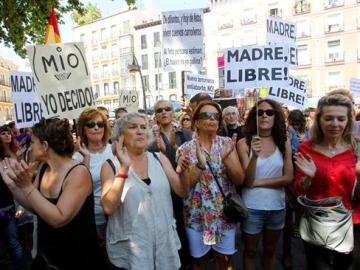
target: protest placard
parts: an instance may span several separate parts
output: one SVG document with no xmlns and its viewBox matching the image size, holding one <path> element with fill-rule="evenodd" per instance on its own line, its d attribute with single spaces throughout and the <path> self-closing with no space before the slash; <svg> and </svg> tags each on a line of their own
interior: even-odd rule
<svg viewBox="0 0 360 270">
<path fill-rule="evenodd" d="M 44 117 L 60 117 L 72 119 L 76 119 L 84 108 L 91 107 L 95 107 L 94 98 L 90 78 L 90 72 L 85 57 L 83 43 L 65 43 L 61 44 L 52 44 L 27 46 L 28 55 L 34 78 L 41 101 Z"/>
<path fill-rule="evenodd" d="M 207 77 L 207 76 L 203 75 L 188 73 L 185 76 L 185 86 L 184 91 L 185 95 L 190 95 L 192 96 L 198 93 L 206 93 L 210 95 L 212 97 L 214 97 L 215 89 L 214 84 L 214 80 Z"/>
<path fill-rule="evenodd" d="M 296 24 L 286 20 L 276 17 L 271 16 L 267 18 L 266 29 L 267 34 L 266 36 L 267 44 L 274 45 L 282 45 L 287 52 L 289 61 L 288 62 L 288 66 L 292 68 L 296 68 L 298 64 L 296 38 L 297 28 Z"/>
<path fill-rule="evenodd" d="M 30 127 L 39 122 L 42 116 L 40 99 L 37 92 L 33 77 L 31 72 L 10 71 L 11 98 L 15 120 L 15 124 L 17 128 L 23 128 Z"/>
<path fill-rule="evenodd" d="M 166 71 L 183 70 L 190 70 L 199 72 L 202 68 L 204 51 L 203 50 L 203 38 L 204 34 L 203 23 L 203 9 L 193 9 L 191 10 L 186 10 L 163 12 L 162 14 L 163 58 L 164 68 Z"/>
<path fill-rule="evenodd" d="M 124 107 L 126 108 L 128 112 L 135 112 L 138 110 L 139 104 L 139 100 L 138 91 L 122 91 L 120 92 L 119 103 L 119 107 Z"/>
<path fill-rule="evenodd" d="M 225 88 L 230 89 L 235 89 L 254 88 L 264 86 L 270 86 L 274 85 L 284 87 L 288 85 L 288 57 L 282 46 L 278 45 L 270 45 L 268 46 L 249 46 L 238 48 L 233 48 L 225 50 Z"/>
<path fill-rule="evenodd" d="M 351 92 L 353 96 L 358 97 L 360 97 L 360 79 L 352 78 L 350 80 L 350 92 Z"/>
</svg>

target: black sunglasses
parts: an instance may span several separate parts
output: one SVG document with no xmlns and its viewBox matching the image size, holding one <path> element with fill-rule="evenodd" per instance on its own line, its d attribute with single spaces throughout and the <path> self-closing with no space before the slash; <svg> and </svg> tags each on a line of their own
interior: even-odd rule
<svg viewBox="0 0 360 270">
<path fill-rule="evenodd" d="M 103 128 L 105 125 L 104 121 L 99 121 L 95 122 L 93 121 L 89 121 L 87 122 L 86 122 L 85 126 L 88 128 L 93 128 L 97 125 L 99 128 Z"/>
<path fill-rule="evenodd" d="M 263 116 L 264 114 L 264 113 L 268 116 L 273 116 L 275 114 L 275 110 L 272 109 L 262 110 L 261 109 L 257 111 L 258 116 Z"/>
<path fill-rule="evenodd" d="M 182 121 L 191 121 L 191 119 L 189 118 L 183 118 Z"/>
<path fill-rule="evenodd" d="M 168 112 L 172 111 L 172 108 L 170 107 L 166 107 L 162 108 L 158 108 L 156 109 L 156 113 L 162 113 L 164 111 Z"/>
<path fill-rule="evenodd" d="M 207 120 L 211 118 L 212 116 L 215 120 L 219 121 L 220 117 L 220 114 L 217 112 L 202 112 L 198 114 L 198 119 L 203 120 Z"/>
</svg>

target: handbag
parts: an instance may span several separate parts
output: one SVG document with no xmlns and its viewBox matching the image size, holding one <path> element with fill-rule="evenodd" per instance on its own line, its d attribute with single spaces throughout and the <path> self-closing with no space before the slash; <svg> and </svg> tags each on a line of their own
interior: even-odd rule
<svg viewBox="0 0 360 270">
<path fill-rule="evenodd" d="M 211 166 L 209 162 L 207 160 L 207 165 L 215 180 L 224 199 L 224 209 L 223 207 L 224 214 L 226 218 L 229 222 L 238 222 L 247 217 L 248 215 L 248 211 L 241 198 L 239 194 L 230 192 L 226 195 L 225 194 L 218 180 L 216 175 L 213 171 Z"/>
<path fill-rule="evenodd" d="M 300 222 L 300 235 L 303 240 L 311 244 L 342 253 L 349 253 L 353 250 L 354 244 L 353 230 L 352 215 L 351 211 L 344 207 L 341 197 L 331 197 L 318 200 L 311 200 L 304 196 L 299 196 L 298 201 L 300 205 L 304 206 L 304 212 Z"/>
</svg>

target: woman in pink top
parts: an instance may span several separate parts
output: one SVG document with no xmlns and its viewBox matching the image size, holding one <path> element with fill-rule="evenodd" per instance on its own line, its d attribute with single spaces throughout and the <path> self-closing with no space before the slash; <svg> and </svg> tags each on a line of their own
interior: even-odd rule
<svg viewBox="0 0 360 270">
<path fill-rule="evenodd" d="M 337 94 L 323 97 L 319 100 L 316 115 L 312 129 L 312 134 L 311 139 L 300 144 L 299 148 L 299 152 L 295 154 L 295 162 L 297 168 L 294 185 L 298 193 L 306 195 L 310 199 L 316 200 L 329 197 L 340 196 L 346 208 L 351 209 L 351 198 L 355 183 L 356 175 L 355 167 L 356 163 L 355 147 L 356 143 L 352 133 L 353 128 L 352 113 L 352 102 L 348 97 Z M 352 261 L 352 254 L 346 254 L 333 251 L 304 242 L 308 265 L 308 269 L 313 270 L 330 269 L 332 263 L 334 270 L 339 269 L 343 270 L 348 269 Z"/>
</svg>

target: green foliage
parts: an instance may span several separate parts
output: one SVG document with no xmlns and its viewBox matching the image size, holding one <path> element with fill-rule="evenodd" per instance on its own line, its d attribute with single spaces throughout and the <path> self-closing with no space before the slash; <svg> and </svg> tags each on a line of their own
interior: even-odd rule
<svg viewBox="0 0 360 270">
<path fill-rule="evenodd" d="M 83 12 L 83 6 L 80 0 L 69 0 L 65 1 L 53 0 L 18 0 L 16 1 L 10 0 L 0 1 L 0 42 L 4 42 L 5 46 L 13 48 L 15 52 L 24 58 L 26 55 L 25 45 L 30 44 L 43 44 L 52 5 L 53 7 L 54 5 L 59 25 L 62 23 L 62 15 L 68 12 L 75 10 L 80 13 Z"/>
<path fill-rule="evenodd" d="M 136 0 L 126 0 L 128 6 L 130 7 L 135 5 Z"/>
<path fill-rule="evenodd" d="M 88 3 L 83 12 L 74 11 L 71 13 L 71 17 L 74 22 L 78 25 L 82 25 L 85 24 L 90 23 L 99 18 L 101 18 L 101 13 L 98 7 L 89 3 Z"/>
</svg>

